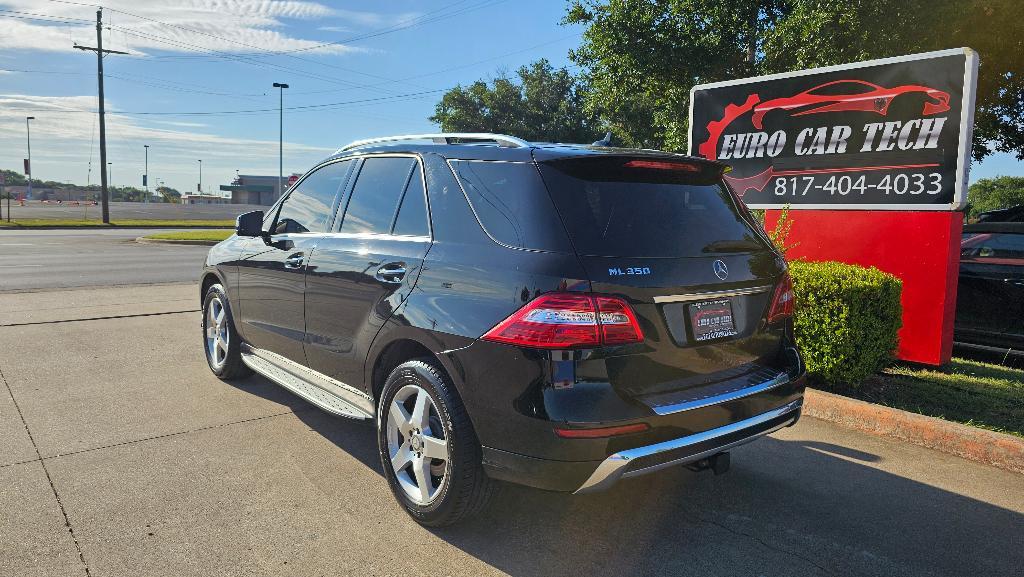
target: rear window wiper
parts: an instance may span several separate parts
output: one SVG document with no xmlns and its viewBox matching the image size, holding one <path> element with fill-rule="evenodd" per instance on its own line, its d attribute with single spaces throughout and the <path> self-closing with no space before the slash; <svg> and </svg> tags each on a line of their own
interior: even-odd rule
<svg viewBox="0 0 1024 577">
<path fill-rule="evenodd" d="M 748 251 L 764 250 L 763 245 L 753 240 L 720 240 L 709 243 L 702 248 L 702 252 L 707 253 L 749 252 Z"/>
</svg>

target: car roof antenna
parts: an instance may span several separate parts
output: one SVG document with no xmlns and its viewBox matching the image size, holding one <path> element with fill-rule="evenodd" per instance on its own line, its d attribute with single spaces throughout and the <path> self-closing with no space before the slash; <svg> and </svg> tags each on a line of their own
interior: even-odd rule
<svg viewBox="0 0 1024 577">
<path fill-rule="evenodd" d="M 593 146 L 598 146 L 607 147 L 611 146 L 612 132 L 608 131 L 602 139 L 592 143 Z"/>
</svg>

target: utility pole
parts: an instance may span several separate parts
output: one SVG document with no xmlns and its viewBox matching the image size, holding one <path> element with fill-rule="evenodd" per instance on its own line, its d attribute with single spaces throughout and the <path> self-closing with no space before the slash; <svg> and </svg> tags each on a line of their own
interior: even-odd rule
<svg viewBox="0 0 1024 577">
<path fill-rule="evenodd" d="M 104 50 L 102 46 L 102 8 L 98 8 L 97 13 L 96 29 L 97 33 L 97 47 L 82 46 L 75 44 L 74 48 L 86 51 L 92 51 L 97 54 L 98 74 L 99 129 L 100 137 L 100 158 L 101 168 L 108 165 L 106 159 L 105 120 L 104 85 L 103 78 L 103 58 L 105 54 L 118 54 L 127 55 L 127 52 L 111 50 Z M 102 223 L 109 224 L 109 194 L 106 170 L 101 170 Z"/>
<path fill-rule="evenodd" d="M 283 184 L 283 90 L 290 87 L 288 84 L 274 82 L 273 87 L 279 88 L 280 97 L 279 98 L 279 172 L 278 195 L 279 197 L 283 195 L 284 191 Z"/>
<path fill-rule="evenodd" d="M 30 121 L 36 118 L 32 116 L 27 116 L 26 121 L 27 149 L 27 162 L 25 167 L 28 178 L 28 185 L 26 197 L 31 199 L 32 187 L 31 154 Z"/>
<path fill-rule="evenodd" d="M 143 182 L 145 189 L 146 195 L 143 203 L 148 203 L 150 194 L 149 195 L 148 174 L 148 152 L 149 144 L 144 145 L 145 153 L 145 172 L 143 176 Z"/>
</svg>

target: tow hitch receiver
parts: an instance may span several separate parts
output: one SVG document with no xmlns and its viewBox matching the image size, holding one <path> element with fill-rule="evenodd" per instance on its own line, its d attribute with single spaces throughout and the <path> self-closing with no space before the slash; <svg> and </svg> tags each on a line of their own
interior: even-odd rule
<svg viewBox="0 0 1024 577">
<path fill-rule="evenodd" d="M 722 452 L 707 458 L 701 459 L 686 466 L 690 469 L 697 472 L 707 470 L 711 470 L 716 476 L 727 473 L 730 468 L 730 453 L 726 452 Z"/>
</svg>

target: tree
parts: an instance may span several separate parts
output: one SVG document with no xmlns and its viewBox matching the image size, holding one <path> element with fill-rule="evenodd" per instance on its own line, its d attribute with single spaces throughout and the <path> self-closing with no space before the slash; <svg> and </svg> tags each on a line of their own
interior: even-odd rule
<svg viewBox="0 0 1024 577">
<path fill-rule="evenodd" d="M 4 169 L 0 171 L 2 173 L 6 186 L 19 186 L 27 184 L 27 177 L 18 172 Z"/>
<path fill-rule="evenodd" d="M 978 51 L 981 59 L 972 156 L 978 161 L 994 151 L 1014 152 L 1024 160 L 1024 125 L 1019 120 L 1024 114 L 1024 58 L 1020 57 L 1024 32 L 1024 2 L 1017 0 L 636 0 L 571 0 L 564 23 L 586 25 L 582 45 L 569 56 L 585 69 L 583 81 L 592 88 L 586 96 L 586 110 L 604 117 L 629 145 L 685 150 L 690 89 L 694 84 L 969 45 Z"/>
<path fill-rule="evenodd" d="M 585 112 L 583 106 L 583 90 L 577 79 L 564 68 L 555 70 L 547 60 L 543 59 L 518 69 L 515 80 L 502 73 L 489 84 L 481 79 L 466 87 L 459 85 L 445 93 L 429 120 L 439 124 L 445 132 L 482 132 L 505 133 L 529 140 L 560 142 L 590 142 L 597 139 L 601 132 L 596 114 Z"/>
<path fill-rule="evenodd" d="M 1024 177 L 1001 176 L 991 179 L 980 179 L 969 187 L 968 194 L 968 201 L 970 208 L 970 218 L 976 218 L 979 213 L 1019 205 L 1024 205 Z"/>
<path fill-rule="evenodd" d="M 165 186 L 156 187 L 156 192 L 161 196 L 164 202 L 169 203 L 180 203 L 181 199 L 181 193 L 175 189 Z"/>
</svg>

